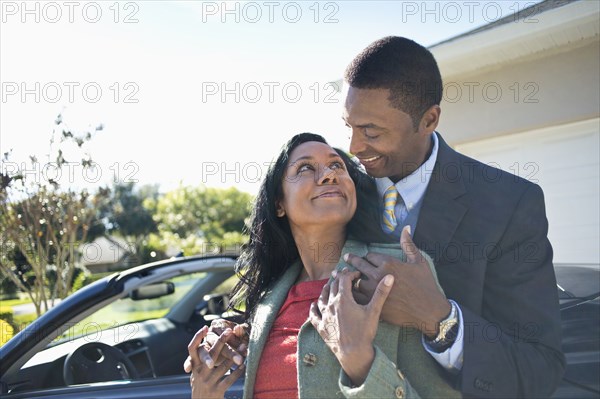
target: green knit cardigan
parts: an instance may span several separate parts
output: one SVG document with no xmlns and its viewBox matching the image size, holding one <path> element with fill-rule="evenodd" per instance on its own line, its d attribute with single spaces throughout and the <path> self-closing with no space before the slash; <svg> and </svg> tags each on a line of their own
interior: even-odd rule
<svg viewBox="0 0 600 399">
<path fill-rule="evenodd" d="M 336 358 L 309 321 L 307 316 L 307 320 L 302 326 L 298 335 L 297 358 L 297 372 L 300 399 L 339 398 L 461 398 L 460 392 L 453 388 L 444 377 L 445 371 L 424 349 L 421 339 L 421 333 L 413 327 L 399 327 L 380 321 L 374 344 L 375 358 L 365 381 L 360 387 L 353 387 Z M 244 391 L 244 398 L 251 398 L 253 394 L 257 368 L 272 325 L 291 288 L 302 270 L 301 262 L 297 261 L 283 275 L 270 289 L 258 305 L 253 319 L 247 358 Z M 349 252 L 362 257 L 369 252 L 377 252 L 393 256 L 399 259 L 406 260 L 405 256 L 398 244 L 368 244 L 348 239 L 342 251 L 342 256 Z M 354 269 L 340 258 L 337 269 Z M 429 257 L 424 254 L 434 275 L 436 275 L 433 263 Z"/>
</svg>

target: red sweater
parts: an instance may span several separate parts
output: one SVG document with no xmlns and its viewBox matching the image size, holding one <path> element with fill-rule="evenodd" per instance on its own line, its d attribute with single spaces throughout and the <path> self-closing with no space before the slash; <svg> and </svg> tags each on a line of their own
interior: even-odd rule
<svg viewBox="0 0 600 399">
<path fill-rule="evenodd" d="M 275 320 L 262 353 L 257 372 L 253 398 L 258 399 L 269 399 L 298 398 L 297 365 L 297 339 L 300 328 L 308 318 L 311 303 L 316 301 L 321 293 L 323 287 L 328 279 L 298 283 L 290 289 L 286 300 L 282 306 Z"/>
</svg>

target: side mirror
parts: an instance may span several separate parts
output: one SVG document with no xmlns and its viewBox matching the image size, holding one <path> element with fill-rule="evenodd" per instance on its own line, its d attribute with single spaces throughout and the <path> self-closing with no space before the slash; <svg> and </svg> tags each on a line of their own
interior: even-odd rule
<svg viewBox="0 0 600 399">
<path fill-rule="evenodd" d="M 141 300 L 157 298 L 175 293 L 175 286 L 173 282 L 160 282 L 138 288 L 131 292 L 129 296 L 132 300 Z"/>
</svg>

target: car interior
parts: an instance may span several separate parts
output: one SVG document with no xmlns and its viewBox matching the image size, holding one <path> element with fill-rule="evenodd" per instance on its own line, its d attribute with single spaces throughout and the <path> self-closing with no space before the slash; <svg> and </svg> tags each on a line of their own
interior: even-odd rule
<svg viewBox="0 0 600 399">
<path fill-rule="evenodd" d="M 183 363 L 187 356 L 187 345 L 197 331 L 218 317 L 238 322 L 242 321 L 239 314 L 226 311 L 229 303 L 228 293 L 234 281 L 233 259 L 212 268 L 203 263 L 178 264 L 177 268 L 168 267 L 156 269 L 146 276 L 132 278 L 126 283 L 124 292 L 108 301 L 99 304 L 74 318 L 71 322 L 40 340 L 41 350 L 31 350 L 22 367 L 12 367 L 2 380 L 9 397 L 21 393 L 85 384 L 151 379 L 184 374 Z M 135 320 L 130 322 L 120 316 L 124 315 Z"/>
</svg>

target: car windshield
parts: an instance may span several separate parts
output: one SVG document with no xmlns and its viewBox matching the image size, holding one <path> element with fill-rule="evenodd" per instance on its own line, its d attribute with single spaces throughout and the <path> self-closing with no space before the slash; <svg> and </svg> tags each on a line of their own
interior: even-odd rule
<svg viewBox="0 0 600 399">
<path fill-rule="evenodd" d="M 206 277 L 207 273 L 200 272 L 172 278 L 164 281 L 173 283 L 175 288 L 174 292 L 157 298 L 136 300 L 127 297 L 116 301 L 102 308 L 79 322 L 71 324 L 65 332 L 54 340 L 52 344 L 60 343 L 83 336 L 95 335 L 104 330 L 124 326 L 114 331 L 127 335 L 135 334 L 136 322 L 164 317 L 175 304 L 200 280 Z"/>
</svg>

